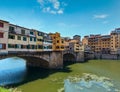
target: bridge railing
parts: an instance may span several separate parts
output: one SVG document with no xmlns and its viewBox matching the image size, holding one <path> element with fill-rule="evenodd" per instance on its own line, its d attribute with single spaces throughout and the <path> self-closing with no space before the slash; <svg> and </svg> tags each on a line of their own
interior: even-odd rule
<svg viewBox="0 0 120 92">
<path fill-rule="evenodd" d="M 5 58 L 9 57 L 16 56 L 36 56 L 34 55 L 38 56 L 41 56 L 46 53 L 50 54 L 49 53 L 52 51 L 44 51 L 38 52 L 34 52 L 26 51 L 28 52 L 20 51 L 18 52 L 16 51 L 12 52 L 8 52 L 7 54 L 0 54 L 0 59 L 3 58 L 7 57 Z"/>
</svg>

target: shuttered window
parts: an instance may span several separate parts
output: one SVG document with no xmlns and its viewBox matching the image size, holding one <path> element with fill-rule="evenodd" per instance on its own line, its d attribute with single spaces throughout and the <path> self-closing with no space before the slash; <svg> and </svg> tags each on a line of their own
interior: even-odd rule
<svg viewBox="0 0 120 92">
<path fill-rule="evenodd" d="M 0 38 L 3 38 L 3 33 L 0 33 Z"/>
<path fill-rule="evenodd" d="M 0 27 L 4 28 L 2 27 L 4 27 L 4 23 L 0 22 Z"/>
<path fill-rule="evenodd" d="M 0 49 L 6 49 L 6 44 L 1 44 L 0 42 Z"/>
</svg>

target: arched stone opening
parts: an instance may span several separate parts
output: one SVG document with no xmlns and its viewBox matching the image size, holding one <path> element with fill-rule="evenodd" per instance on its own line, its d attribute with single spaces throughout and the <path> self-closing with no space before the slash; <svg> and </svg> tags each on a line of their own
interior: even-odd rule
<svg viewBox="0 0 120 92">
<path fill-rule="evenodd" d="M 46 69 L 49 68 L 49 62 L 41 58 L 36 57 L 32 56 L 22 56 L 20 57 L 26 60 L 26 65 L 29 67 L 33 67 L 46 68 Z"/>
<path fill-rule="evenodd" d="M 67 53 L 63 55 L 63 65 L 67 65 L 72 64 L 76 62 L 76 58 L 73 54 L 69 53 Z"/>
</svg>

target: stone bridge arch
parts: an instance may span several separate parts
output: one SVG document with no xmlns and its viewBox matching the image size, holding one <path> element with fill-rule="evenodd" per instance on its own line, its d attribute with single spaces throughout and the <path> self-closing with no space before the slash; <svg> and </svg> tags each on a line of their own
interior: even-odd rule
<svg viewBox="0 0 120 92">
<path fill-rule="evenodd" d="M 71 64 L 76 62 L 76 57 L 77 59 L 76 54 L 76 53 L 68 51 L 64 51 L 63 54 L 63 65 Z"/>
<path fill-rule="evenodd" d="M 79 52 L 76 52 L 68 50 L 69 51 L 63 51 L 63 65 L 65 60 L 66 61 L 67 56 L 69 58 L 68 61 L 73 61 L 73 63 L 78 62 L 84 62 L 84 52 L 83 51 Z"/>
<path fill-rule="evenodd" d="M 31 56 L 17 56 L 26 60 L 26 64 L 27 66 L 36 67 L 44 68 L 48 69 L 49 67 L 49 62 L 46 60 L 42 58 Z"/>
<path fill-rule="evenodd" d="M 28 64 L 28 65 L 33 66 L 40 66 L 41 68 L 41 65 L 44 69 L 44 67 L 51 68 L 62 68 L 63 66 L 63 59 L 62 52 L 60 51 L 43 51 L 45 52 L 35 53 L 26 53 L 21 55 L 21 54 L 17 56 L 21 56 L 19 57 L 24 58 L 29 61 Z M 37 61 L 39 62 L 36 62 Z"/>
</svg>

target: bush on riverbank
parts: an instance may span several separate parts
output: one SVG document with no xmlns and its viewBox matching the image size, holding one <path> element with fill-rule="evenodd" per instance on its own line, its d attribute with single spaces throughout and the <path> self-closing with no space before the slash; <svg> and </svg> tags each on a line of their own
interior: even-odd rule
<svg viewBox="0 0 120 92">
<path fill-rule="evenodd" d="M 0 92 L 11 92 L 9 90 L 4 88 L 0 87 Z"/>
<path fill-rule="evenodd" d="M 0 87 L 0 92 L 23 92 L 21 91 L 20 91 L 16 88 L 5 89 L 5 88 Z"/>
</svg>

